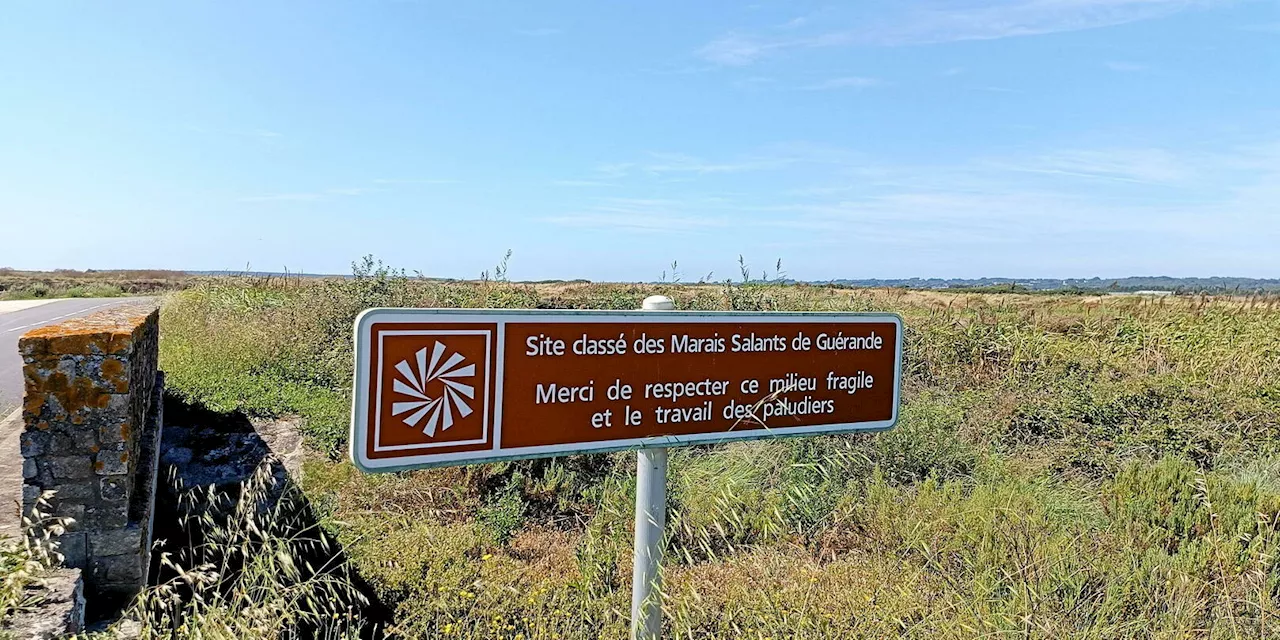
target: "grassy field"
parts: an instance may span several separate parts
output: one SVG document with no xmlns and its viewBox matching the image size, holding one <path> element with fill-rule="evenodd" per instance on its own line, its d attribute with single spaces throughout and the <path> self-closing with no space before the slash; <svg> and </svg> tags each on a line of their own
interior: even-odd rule
<svg viewBox="0 0 1280 640">
<path fill-rule="evenodd" d="M 348 420 L 352 318 L 373 306 L 633 309 L 649 293 L 670 294 L 681 309 L 895 311 L 908 323 L 901 426 L 885 434 L 741 443 L 673 451 L 666 583 L 667 638 L 1263 638 L 1280 636 L 1280 306 L 1275 298 L 1164 298 L 961 294 L 767 285 L 637 285 L 458 283 L 423 281 L 365 263 L 351 280 L 216 278 L 167 297 L 162 312 L 162 363 L 173 391 L 216 410 L 303 417 L 313 451 L 304 468 L 303 495 L 384 605 L 395 611 L 391 633 L 401 638 L 625 638 L 629 595 L 634 454 L 599 455 L 365 477 L 340 458 Z"/>
<path fill-rule="evenodd" d="M 0 268 L 0 300 L 14 300 L 52 298 L 93 298 L 135 295 L 147 295 L 180 289 L 194 282 L 194 278 L 182 272 L 159 270 L 132 270 L 80 271 L 65 269 L 49 272 L 20 271 L 9 268 Z"/>
</svg>

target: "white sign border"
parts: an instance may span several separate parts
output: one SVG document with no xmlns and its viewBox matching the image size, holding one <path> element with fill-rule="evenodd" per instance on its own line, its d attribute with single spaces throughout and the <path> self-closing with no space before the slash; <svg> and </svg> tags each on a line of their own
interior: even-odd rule
<svg viewBox="0 0 1280 640">
<path fill-rule="evenodd" d="M 372 308 L 361 313 L 354 322 L 355 355 L 349 452 L 351 461 L 365 473 L 382 473 L 416 469 L 593 453 L 603 453 L 655 447 L 671 447 L 770 438 L 809 436 L 837 433 L 885 431 L 895 426 L 899 418 L 901 395 L 904 322 L 897 313 L 828 312 L 623 311 L 581 310 L 435 309 Z M 503 391 L 505 324 L 514 322 L 567 323 L 573 322 L 600 323 L 620 320 L 641 324 L 736 322 L 809 323 L 822 322 L 865 323 L 892 323 L 896 325 L 893 403 L 893 415 L 889 420 L 794 427 L 764 428 L 697 434 L 649 437 L 574 444 L 499 449 L 503 418 L 500 403 L 494 399 L 493 448 L 462 452 L 381 459 L 366 458 L 366 439 L 361 425 L 368 425 L 369 399 L 355 390 L 368 387 L 371 324 L 382 322 L 407 323 L 413 322 L 488 323 L 497 324 L 497 360 L 492 387 L 497 399 Z"/>
</svg>

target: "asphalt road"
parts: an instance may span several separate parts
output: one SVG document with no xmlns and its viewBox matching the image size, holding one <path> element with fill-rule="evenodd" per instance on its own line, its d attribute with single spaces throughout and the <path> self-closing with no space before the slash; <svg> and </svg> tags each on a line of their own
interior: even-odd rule
<svg viewBox="0 0 1280 640">
<path fill-rule="evenodd" d="M 24 309 L 5 312 L 0 305 L 0 421 L 20 406 L 23 393 L 22 361 L 17 349 L 19 338 L 29 330 L 67 319 L 85 315 L 108 307 L 145 301 L 150 298 L 105 298 L 101 299 L 68 299 L 55 301 Z"/>
</svg>

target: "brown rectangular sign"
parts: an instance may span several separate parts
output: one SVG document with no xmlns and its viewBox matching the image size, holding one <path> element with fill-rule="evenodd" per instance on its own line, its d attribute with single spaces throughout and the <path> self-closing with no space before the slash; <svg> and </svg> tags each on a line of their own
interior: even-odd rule
<svg viewBox="0 0 1280 640">
<path fill-rule="evenodd" d="M 893 314 L 811 313 L 524 311 L 417 309 L 371 309 L 355 321 L 356 360 L 351 439 L 351 458 L 360 468 L 372 472 L 662 446 L 891 428 L 898 417 L 903 328 L 901 318 Z"/>
</svg>

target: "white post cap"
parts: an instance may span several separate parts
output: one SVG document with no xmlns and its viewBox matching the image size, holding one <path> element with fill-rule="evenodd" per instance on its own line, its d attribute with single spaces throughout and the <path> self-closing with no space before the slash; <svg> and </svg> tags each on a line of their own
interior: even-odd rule
<svg viewBox="0 0 1280 640">
<path fill-rule="evenodd" d="M 644 299 L 642 306 L 642 310 L 675 310 L 675 305 L 673 301 L 670 297 L 661 295 L 653 295 Z"/>
</svg>

